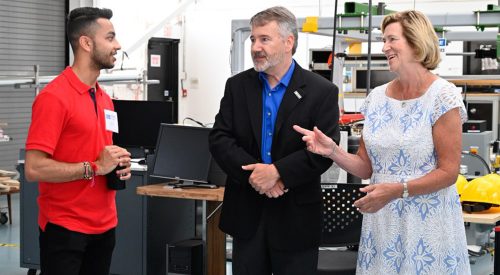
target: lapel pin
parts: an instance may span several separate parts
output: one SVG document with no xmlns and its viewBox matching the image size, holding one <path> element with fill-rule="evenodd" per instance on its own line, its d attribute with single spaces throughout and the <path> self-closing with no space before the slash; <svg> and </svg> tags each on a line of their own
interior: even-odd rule
<svg viewBox="0 0 500 275">
<path fill-rule="evenodd" d="M 302 97 L 298 91 L 294 91 L 295 96 L 299 99 L 303 98 Z"/>
</svg>

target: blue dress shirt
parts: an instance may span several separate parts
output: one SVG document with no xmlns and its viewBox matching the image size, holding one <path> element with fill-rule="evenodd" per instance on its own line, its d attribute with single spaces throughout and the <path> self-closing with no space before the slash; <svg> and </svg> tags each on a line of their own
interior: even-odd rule
<svg viewBox="0 0 500 275">
<path fill-rule="evenodd" d="M 263 163 L 270 164 L 272 163 L 271 151 L 275 125 L 276 120 L 280 104 L 291 79 L 295 66 L 295 62 L 293 59 L 290 67 L 277 85 L 273 88 L 271 88 L 267 79 L 267 74 L 263 72 L 259 72 L 259 78 L 263 84 L 263 104 L 262 127 L 262 141 L 261 154 Z"/>
</svg>

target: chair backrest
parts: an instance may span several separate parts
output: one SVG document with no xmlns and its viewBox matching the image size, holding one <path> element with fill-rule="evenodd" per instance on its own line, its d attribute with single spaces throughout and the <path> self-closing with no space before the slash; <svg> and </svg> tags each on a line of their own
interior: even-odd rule
<svg viewBox="0 0 500 275">
<path fill-rule="evenodd" d="M 359 244 L 361 232 L 362 218 L 362 214 L 352 205 L 356 200 L 365 195 L 358 190 L 365 184 L 343 183 L 336 183 L 330 184 L 322 183 L 323 201 L 323 219 L 322 246 L 347 246 Z"/>
</svg>

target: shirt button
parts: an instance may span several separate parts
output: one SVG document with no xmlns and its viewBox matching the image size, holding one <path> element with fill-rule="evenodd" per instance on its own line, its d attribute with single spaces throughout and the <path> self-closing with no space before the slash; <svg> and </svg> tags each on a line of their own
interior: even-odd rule
<svg viewBox="0 0 500 275">
<path fill-rule="evenodd" d="M 267 134 L 270 136 L 272 136 L 272 133 L 270 132 Z"/>
<path fill-rule="evenodd" d="M 272 154 L 269 152 L 267 152 L 267 155 L 270 156 Z"/>
<path fill-rule="evenodd" d="M 267 115 L 270 116 L 271 116 L 271 112 L 268 112 Z"/>
<path fill-rule="evenodd" d="M 271 93 L 270 93 L 267 95 L 271 96 Z"/>
</svg>

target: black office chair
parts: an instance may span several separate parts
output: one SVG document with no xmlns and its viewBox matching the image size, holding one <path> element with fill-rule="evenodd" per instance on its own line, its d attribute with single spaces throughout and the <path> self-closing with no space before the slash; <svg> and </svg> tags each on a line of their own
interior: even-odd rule
<svg viewBox="0 0 500 275">
<path fill-rule="evenodd" d="M 350 275 L 356 272 L 358 248 L 361 232 L 362 218 L 362 214 L 358 211 L 352 205 L 356 200 L 364 195 L 358 189 L 366 185 L 360 184 L 341 183 L 329 184 L 322 183 L 324 224 L 322 235 L 322 244 L 319 251 L 318 270 L 318 275 Z M 337 248 L 332 251 L 331 248 Z"/>
</svg>

